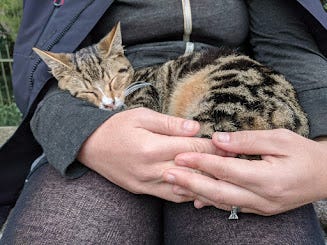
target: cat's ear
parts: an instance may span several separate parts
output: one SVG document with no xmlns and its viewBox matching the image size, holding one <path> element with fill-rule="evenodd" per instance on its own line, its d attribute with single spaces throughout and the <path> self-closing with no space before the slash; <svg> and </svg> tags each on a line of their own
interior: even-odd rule
<svg viewBox="0 0 327 245">
<path fill-rule="evenodd" d="M 54 69 L 61 66 L 62 67 L 63 66 L 69 69 L 73 68 L 72 67 L 71 56 L 71 54 L 65 53 L 55 53 L 47 51 L 44 51 L 34 47 L 33 49 L 34 53 L 35 51 L 49 67 L 49 68 Z"/>
<path fill-rule="evenodd" d="M 117 54 L 123 54 L 124 52 L 122 44 L 122 37 L 121 33 L 120 22 L 118 22 L 112 29 L 98 44 L 99 49 L 104 56 L 107 57 L 110 55 Z"/>
</svg>

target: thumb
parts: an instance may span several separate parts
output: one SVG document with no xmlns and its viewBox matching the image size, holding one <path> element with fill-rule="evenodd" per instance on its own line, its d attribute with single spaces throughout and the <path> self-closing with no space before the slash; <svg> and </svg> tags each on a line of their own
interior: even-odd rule
<svg viewBox="0 0 327 245">
<path fill-rule="evenodd" d="M 214 145 L 221 149 L 238 154 L 255 155 L 281 155 L 282 152 L 288 151 L 290 143 L 292 142 L 297 135 L 293 132 L 285 129 L 276 129 L 272 130 L 257 130 L 249 131 L 227 132 L 218 132 L 214 133 L 212 137 L 212 141 Z"/>
<path fill-rule="evenodd" d="M 155 111 L 144 108 L 140 108 L 139 110 L 141 114 L 140 121 L 141 127 L 155 133 L 166 135 L 175 136 L 193 136 L 197 134 L 200 128 L 199 123 L 195 121 L 177 117 L 171 116 L 165 114 L 159 113 Z"/>
</svg>

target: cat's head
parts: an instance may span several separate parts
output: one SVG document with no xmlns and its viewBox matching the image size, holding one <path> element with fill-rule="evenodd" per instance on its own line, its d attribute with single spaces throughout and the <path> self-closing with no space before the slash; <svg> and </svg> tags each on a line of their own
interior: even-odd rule
<svg viewBox="0 0 327 245">
<path fill-rule="evenodd" d="M 58 85 L 61 89 L 69 91 L 75 97 L 86 100 L 91 103 L 102 109 L 113 110 L 123 106 L 125 97 L 124 91 L 132 81 L 134 71 L 130 63 L 124 55 L 121 34 L 119 22 L 100 42 L 92 46 L 84 48 L 74 53 L 55 53 L 34 48 L 33 49 L 44 61 L 49 67 L 53 76 L 59 81 Z"/>
</svg>

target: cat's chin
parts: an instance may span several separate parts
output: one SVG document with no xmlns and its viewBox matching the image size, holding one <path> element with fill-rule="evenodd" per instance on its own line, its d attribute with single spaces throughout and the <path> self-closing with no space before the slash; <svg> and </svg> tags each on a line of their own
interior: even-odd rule
<svg viewBox="0 0 327 245">
<path fill-rule="evenodd" d="M 111 111 L 120 110 L 125 108 L 127 106 L 124 104 L 119 105 L 115 106 L 117 105 L 111 106 L 106 106 L 102 104 L 98 107 L 98 108 L 102 110 Z"/>
</svg>

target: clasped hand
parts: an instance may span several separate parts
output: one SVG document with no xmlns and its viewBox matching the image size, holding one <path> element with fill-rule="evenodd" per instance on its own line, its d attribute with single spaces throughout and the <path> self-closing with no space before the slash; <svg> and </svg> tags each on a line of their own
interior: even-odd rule
<svg viewBox="0 0 327 245">
<path fill-rule="evenodd" d="M 172 190 L 172 185 L 162 179 L 164 171 L 175 166 L 173 161 L 176 155 L 185 152 L 199 152 L 218 155 L 224 155 L 224 151 L 218 150 L 212 143 L 210 139 L 202 139 L 193 137 L 199 130 L 200 125 L 196 122 L 159 113 L 153 111 L 145 108 L 138 108 L 121 112 L 114 115 L 100 126 L 86 141 L 79 152 L 78 159 L 87 166 L 117 185 L 133 193 L 140 194 L 147 194 L 159 197 L 168 200 L 176 202 L 182 202 L 194 200 L 193 196 L 188 196 L 175 194 Z M 186 167 L 176 167 L 183 170 Z"/>
<path fill-rule="evenodd" d="M 261 155 L 263 160 L 248 160 L 201 153 L 187 153 L 179 154 L 175 159 L 176 166 L 188 167 L 184 169 L 171 168 L 164 173 L 164 179 L 168 182 L 174 184 L 173 191 L 178 194 L 194 198 L 195 207 L 200 208 L 207 205 L 212 205 L 221 209 L 230 210 L 232 205 L 240 207 L 242 212 L 256 213 L 262 215 L 271 215 L 281 213 L 327 197 L 327 145 L 325 139 L 319 142 L 312 141 L 285 129 L 275 129 L 277 130 L 248 131 L 229 133 L 215 133 L 212 140 L 217 148 L 236 154 Z M 188 171 L 187 168 L 197 169 L 212 176 L 206 176 L 194 171 Z"/>
<path fill-rule="evenodd" d="M 158 113 L 145 108 L 138 108 L 117 113 L 100 126 L 86 141 L 81 148 L 78 159 L 87 166 L 117 185 L 133 193 L 153 195 L 174 202 L 194 201 L 195 207 L 200 208 L 204 206 L 211 205 L 221 209 L 230 210 L 232 205 L 241 207 L 241 212 L 249 212 L 264 215 L 272 215 L 286 211 L 323 198 L 327 198 L 327 141 L 317 142 L 305 138 L 285 129 L 254 131 L 244 131 L 232 133 L 214 133 L 212 140 L 194 137 L 200 129 L 197 122 Z M 231 157 L 238 154 L 261 155 L 263 160 L 248 160 Z"/>
</svg>

